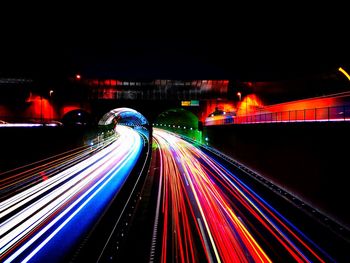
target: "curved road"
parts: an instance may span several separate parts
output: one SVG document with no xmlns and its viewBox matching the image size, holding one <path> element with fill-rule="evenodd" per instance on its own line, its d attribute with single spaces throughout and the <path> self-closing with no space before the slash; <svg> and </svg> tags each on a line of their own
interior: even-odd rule
<svg viewBox="0 0 350 263">
<path fill-rule="evenodd" d="M 346 248 L 349 244 L 332 236 L 327 229 L 315 223 L 303 213 L 281 198 L 278 202 L 269 200 L 273 195 L 256 191 L 259 187 L 250 187 L 242 179 L 231 172 L 220 158 L 217 158 L 175 135 L 160 129 L 154 129 L 153 135 L 159 152 L 159 179 L 156 211 L 155 215 L 151 258 L 150 262 L 334 262 L 346 260 Z M 326 249 L 319 245 L 322 238 L 327 239 L 330 243 Z M 296 226 L 292 217 L 303 218 L 304 224 Z M 315 233 L 320 236 L 314 241 Z M 315 228 L 308 232 L 307 227 Z M 335 239 L 340 244 L 332 243 Z M 332 250 L 332 246 L 338 248 Z M 288 214 L 288 218 L 283 214 Z"/>
<path fill-rule="evenodd" d="M 334 233 L 314 218 L 285 198 L 284 194 L 278 194 L 232 164 L 204 147 L 196 146 L 176 135 L 159 129 L 153 129 L 153 154 L 148 176 L 141 192 L 134 196 L 132 207 L 139 207 L 134 216 L 127 212 L 134 221 L 127 220 L 121 223 L 128 228 L 131 221 L 130 232 L 123 229 L 112 231 L 104 225 L 115 225 L 115 219 L 122 216 L 119 208 L 112 204 L 116 199 L 124 203 L 123 188 L 133 188 L 134 181 L 128 179 L 142 152 L 142 137 L 135 130 L 118 125 L 115 130 L 118 135 L 100 144 L 65 154 L 28 168 L 12 171 L 11 176 L 0 174 L 0 262 L 77 262 L 95 259 L 101 262 L 116 262 L 120 259 L 150 262 L 350 262 L 347 251 L 350 247 L 349 240 Z M 122 242 L 127 231 L 130 238 Z M 126 198 L 132 200 L 128 191 Z M 124 252 L 118 252 L 123 246 Z M 103 230 L 103 234 L 95 233 Z"/>
<path fill-rule="evenodd" d="M 62 262 L 70 251 L 96 223 L 124 184 L 140 155 L 142 147 L 142 140 L 140 134 L 129 128 L 117 125 L 116 130 L 118 137 L 111 141 L 105 141 L 109 144 L 88 157 L 86 152 L 81 153 L 79 162 L 67 168 L 65 165 L 70 162 L 64 157 L 61 164 L 53 162 L 52 166 L 44 168 L 45 170 L 32 173 L 20 173 L 7 178 L 6 184 L 0 189 L 3 197 L 0 206 L 0 262 Z M 78 156 L 73 155 L 71 161 Z M 93 149 L 86 149 L 89 153 Z M 61 170 L 56 168 L 61 166 Z"/>
</svg>

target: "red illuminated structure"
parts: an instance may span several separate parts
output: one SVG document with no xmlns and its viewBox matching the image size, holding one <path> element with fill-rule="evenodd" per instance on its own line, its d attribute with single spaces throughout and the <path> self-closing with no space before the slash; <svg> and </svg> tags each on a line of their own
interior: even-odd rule
<svg viewBox="0 0 350 263">
<path fill-rule="evenodd" d="M 249 111 L 249 114 L 243 114 L 242 111 L 238 113 L 234 123 L 260 123 L 283 122 L 297 122 L 330 121 L 350 121 L 350 92 L 344 92 L 342 93 L 334 94 L 326 96 L 304 99 L 271 105 L 258 107 L 253 111 Z"/>
</svg>

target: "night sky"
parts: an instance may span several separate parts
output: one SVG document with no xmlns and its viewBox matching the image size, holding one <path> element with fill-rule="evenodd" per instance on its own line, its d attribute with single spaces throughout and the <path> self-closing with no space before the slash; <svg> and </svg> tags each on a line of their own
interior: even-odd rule
<svg viewBox="0 0 350 263">
<path fill-rule="evenodd" d="M 148 6 L 129 7 L 100 5 L 96 6 L 39 7 L 44 9 L 10 8 L 4 12 L 1 23 L 0 76 L 23 76 L 56 77 L 69 75 L 80 72 L 93 76 L 111 76 L 123 78 L 225 78 L 247 80 L 269 80 L 298 77 L 316 72 L 327 72 L 341 66 L 350 68 L 348 31 L 346 20 L 341 5 L 334 9 L 327 5 L 321 8 L 300 6 L 248 7 L 242 9 L 222 6 L 191 7 L 187 6 Z"/>
</svg>

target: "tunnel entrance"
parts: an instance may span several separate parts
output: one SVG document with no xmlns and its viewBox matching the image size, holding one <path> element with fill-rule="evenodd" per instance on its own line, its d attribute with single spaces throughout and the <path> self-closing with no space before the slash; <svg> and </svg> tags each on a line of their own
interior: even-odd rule
<svg viewBox="0 0 350 263">
<path fill-rule="evenodd" d="M 202 140 L 202 133 L 199 128 L 199 119 L 195 114 L 190 111 L 186 110 L 182 108 L 176 108 L 170 109 L 165 111 L 158 115 L 153 124 L 154 127 L 161 128 L 178 134 L 183 135 L 199 142 L 203 141 Z"/>
<path fill-rule="evenodd" d="M 148 126 L 149 124 L 147 120 L 142 114 L 137 111 L 130 108 L 117 108 L 112 110 L 111 110 L 103 116 L 100 120 L 98 124 L 101 125 L 109 125 L 114 124 L 112 125 L 120 124 L 129 126 L 133 127 L 138 126 Z"/>
<path fill-rule="evenodd" d="M 149 139 L 149 130 L 150 128 L 148 120 L 140 113 L 134 109 L 128 108 L 122 107 L 124 108 L 116 108 L 110 111 L 103 115 L 103 117 L 99 120 L 98 125 L 101 132 L 111 132 L 116 125 L 123 125 L 128 126 L 137 130 L 143 134 Z"/>
<path fill-rule="evenodd" d="M 93 121 L 92 117 L 90 113 L 82 109 L 77 109 L 70 111 L 64 115 L 62 119 L 62 123 L 66 126 L 91 126 L 93 122 Z"/>
</svg>

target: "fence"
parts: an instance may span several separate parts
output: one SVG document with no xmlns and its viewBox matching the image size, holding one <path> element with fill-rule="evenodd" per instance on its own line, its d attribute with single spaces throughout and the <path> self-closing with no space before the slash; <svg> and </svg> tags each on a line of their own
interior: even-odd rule
<svg viewBox="0 0 350 263">
<path fill-rule="evenodd" d="M 261 123 L 268 123 L 291 122 L 310 122 L 333 121 L 350 121 L 350 105 L 346 105 L 342 106 L 338 106 L 321 108 L 308 109 L 300 110 L 294 110 L 278 112 L 271 112 L 257 113 L 249 115 L 243 116 L 236 116 L 234 122 L 234 123 L 238 124 Z"/>
</svg>

